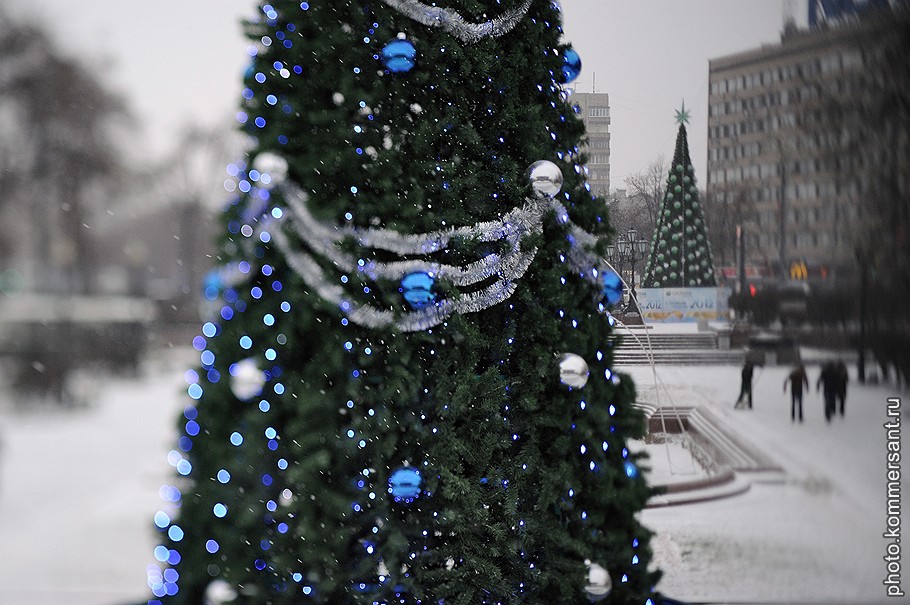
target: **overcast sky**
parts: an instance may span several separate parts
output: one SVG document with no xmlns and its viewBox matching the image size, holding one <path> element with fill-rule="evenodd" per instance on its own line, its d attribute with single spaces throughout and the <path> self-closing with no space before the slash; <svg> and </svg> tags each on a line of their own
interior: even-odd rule
<svg viewBox="0 0 910 605">
<path fill-rule="evenodd" d="M 671 160 L 676 132 L 674 113 L 683 100 L 692 113 L 688 128 L 691 154 L 700 183 L 704 184 L 706 153 L 708 60 L 778 41 L 785 10 L 804 23 L 805 0 L 561 0 L 565 19 L 565 39 L 572 43 L 583 59 L 583 72 L 575 84 L 579 91 L 609 92 L 612 116 L 611 179 L 613 189 L 622 188 L 624 177 L 644 170 L 659 155 Z M 0 0 L 12 14 L 44 23 L 60 48 L 100 68 L 112 88 L 124 95 L 140 122 L 142 133 L 131 146 L 134 158 L 159 157 L 171 148 L 182 127 L 191 121 L 204 124 L 231 123 L 239 97 L 242 74 L 248 63 L 240 21 L 253 13 L 257 3 L 253 0 Z"/>
</svg>

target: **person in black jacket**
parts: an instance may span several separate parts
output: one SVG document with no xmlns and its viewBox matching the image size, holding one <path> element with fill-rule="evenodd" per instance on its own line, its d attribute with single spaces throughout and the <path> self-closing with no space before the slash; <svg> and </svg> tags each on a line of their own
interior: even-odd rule
<svg viewBox="0 0 910 605">
<path fill-rule="evenodd" d="M 830 422 L 831 418 L 835 413 L 835 406 L 839 380 L 836 365 L 832 362 L 826 362 L 822 367 L 816 386 L 817 391 L 823 387 L 824 406 L 824 410 L 826 421 Z"/>
<path fill-rule="evenodd" d="M 786 392 L 788 382 L 790 383 L 791 393 L 791 421 L 795 421 L 798 413 L 799 422 L 803 422 L 803 410 L 802 406 L 803 396 L 803 388 L 809 390 L 809 384 L 804 365 L 800 363 L 788 376 L 785 380 L 783 387 Z"/>
<path fill-rule="evenodd" d="M 848 371 L 845 363 L 841 359 L 835 366 L 836 370 L 837 384 L 836 398 L 838 405 L 838 410 L 841 416 L 843 417 L 845 413 L 845 401 L 847 389 L 847 385 L 849 381 Z"/>
<path fill-rule="evenodd" d="M 741 408 L 744 398 L 747 398 L 749 409 L 752 409 L 752 382 L 754 367 L 750 361 L 746 361 L 741 372 L 741 388 L 740 393 L 735 405 L 735 408 Z"/>
</svg>

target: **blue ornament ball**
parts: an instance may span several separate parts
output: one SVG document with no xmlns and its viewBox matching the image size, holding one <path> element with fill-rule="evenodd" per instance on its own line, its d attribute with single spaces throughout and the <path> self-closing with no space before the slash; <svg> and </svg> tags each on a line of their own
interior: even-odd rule
<svg viewBox="0 0 910 605">
<path fill-rule="evenodd" d="M 581 59 L 578 53 L 573 48 L 567 48 L 563 54 L 562 76 L 561 81 L 564 85 L 573 82 L 579 75 L 581 71 Z"/>
<path fill-rule="evenodd" d="M 603 294 L 608 305 L 614 305 L 622 300 L 623 292 L 623 285 L 622 280 L 618 274 L 612 270 L 605 270 L 603 273 Z"/>
<path fill-rule="evenodd" d="M 388 70 L 393 73 L 404 73 L 408 72 L 415 66 L 416 58 L 416 49 L 410 41 L 403 39 L 393 39 L 383 47 L 381 55 L 383 63 Z"/>
<path fill-rule="evenodd" d="M 431 304 L 435 301 L 436 297 L 432 290 L 435 280 L 429 273 L 423 272 L 416 272 L 407 275 L 402 279 L 400 291 L 406 301 L 413 310 L 421 309 Z"/>
<path fill-rule="evenodd" d="M 392 496 L 395 502 L 405 503 L 409 503 L 416 499 L 420 495 L 422 486 L 422 478 L 418 470 L 412 467 L 400 467 L 393 472 L 388 480 L 389 486 L 388 491 Z"/>
</svg>

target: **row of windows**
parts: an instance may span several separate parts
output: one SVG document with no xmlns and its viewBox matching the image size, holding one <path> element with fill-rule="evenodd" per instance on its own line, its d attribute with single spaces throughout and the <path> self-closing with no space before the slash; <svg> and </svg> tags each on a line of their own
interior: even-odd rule
<svg viewBox="0 0 910 605">
<path fill-rule="evenodd" d="M 610 138 L 608 137 L 590 136 L 587 145 L 588 149 L 609 149 Z"/>
<path fill-rule="evenodd" d="M 710 94 L 715 95 L 768 86 L 774 83 L 798 78 L 809 78 L 821 74 L 838 73 L 846 69 L 851 69 L 861 66 L 863 61 L 860 52 L 855 50 L 843 50 L 806 60 L 800 64 L 795 63 L 767 69 L 749 74 L 733 76 L 712 82 L 710 86 Z"/>
<path fill-rule="evenodd" d="M 609 165 L 609 154 L 595 154 L 588 155 L 588 165 L 592 164 Z"/>
<path fill-rule="evenodd" d="M 764 118 L 748 119 L 731 124 L 717 125 L 709 127 L 709 139 L 715 139 L 737 137 L 743 135 L 768 132 L 774 132 L 783 127 L 792 128 L 796 126 L 796 116 L 792 111 L 778 115 L 772 115 Z"/>
<path fill-rule="evenodd" d="M 609 107 L 597 106 L 590 106 L 588 113 L 588 117 L 597 118 L 602 118 L 610 116 Z"/>
<path fill-rule="evenodd" d="M 824 253 L 827 249 L 849 243 L 850 237 L 848 233 L 838 232 L 820 231 L 816 232 L 803 232 L 787 234 L 786 238 L 789 256 L 794 257 L 801 256 L 800 251 L 808 251 L 813 249 L 821 249 L 819 253 Z M 752 250 L 762 250 L 770 256 L 775 257 L 779 246 L 780 236 L 776 233 L 746 234 L 746 248 Z"/>
<path fill-rule="evenodd" d="M 849 219 L 857 218 L 860 214 L 855 205 L 831 204 L 831 200 L 842 199 L 855 201 L 859 199 L 859 186 L 855 183 L 849 183 L 842 186 L 832 182 L 818 183 L 817 182 L 789 184 L 786 188 L 786 197 L 787 201 L 802 200 L 812 200 L 824 202 L 817 214 L 807 215 L 800 214 L 804 209 L 792 209 L 787 219 L 794 222 L 818 220 L 835 221 L 845 217 Z M 776 204 L 780 199 L 780 182 L 765 182 L 759 187 L 735 188 L 728 190 L 712 191 L 712 197 L 719 203 L 735 203 L 742 198 L 754 203 L 772 202 Z M 760 218 L 761 225 L 766 223 Z"/>
</svg>

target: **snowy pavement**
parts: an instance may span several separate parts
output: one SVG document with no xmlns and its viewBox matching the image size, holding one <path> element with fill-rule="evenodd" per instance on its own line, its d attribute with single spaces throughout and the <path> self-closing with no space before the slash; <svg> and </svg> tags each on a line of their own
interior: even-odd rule
<svg viewBox="0 0 910 605">
<path fill-rule="evenodd" d="M 160 506 L 159 487 L 172 478 L 165 457 L 176 441 L 175 422 L 184 402 L 185 384 L 182 374 L 192 361 L 189 349 L 147 362 L 138 378 L 104 377 L 82 385 L 90 394 L 88 404 L 66 411 L 45 403 L 31 402 L 27 411 L 13 410 L 11 393 L 0 391 L 0 605 L 120 605 L 142 602 L 147 598 L 146 567 L 151 561 L 155 538 L 151 519 Z"/>
<path fill-rule="evenodd" d="M 772 366 L 756 372 L 754 410 L 732 409 L 739 387 L 739 367 L 658 367 L 659 401 L 650 367 L 616 368 L 635 377 L 642 401 L 667 405 L 707 405 L 739 434 L 768 455 L 785 470 L 783 481 L 752 484 L 746 493 L 708 502 L 648 509 L 640 514 L 644 523 L 657 532 L 652 545 L 665 576 L 657 588 L 675 599 L 697 602 L 884 602 L 886 493 L 885 400 L 890 396 L 908 396 L 887 386 L 861 386 L 851 381 L 846 416 L 826 425 L 814 383 L 818 369 L 809 367 L 812 390 L 805 401 L 805 423 L 793 426 L 789 417 L 789 400 L 781 390 L 787 368 Z M 122 605 L 142 602 L 146 594 L 146 571 L 156 539 L 151 520 L 159 505 L 158 488 L 172 478 L 165 458 L 175 441 L 175 421 L 185 402 L 184 370 L 193 363 L 192 349 L 153 355 L 136 378 L 107 378 L 92 386 L 97 390 L 87 406 L 69 411 L 45 407 L 25 412 L 13 410 L 8 392 L 0 394 L 0 605 Z M 695 471 L 686 451 L 672 440 L 653 462 L 663 481 L 684 480 Z"/>
<path fill-rule="evenodd" d="M 753 410 L 733 408 L 739 389 L 739 367 L 656 367 L 657 379 L 649 367 L 616 368 L 632 375 L 638 386 L 639 400 L 662 405 L 708 406 L 744 440 L 758 447 L 784 469 L 784 478 L 771 483 L 756 482 L 742 495 L 702 503 L 649 509 L 640 514 L 643 523 L 657 533 L 653 543 L 656 563 L 665 571 L 658 589 L 676 599 L 695 602 L 885 602 L 886 540 L 881 536 L 886 529 L 886 400 L 893 396 L 909 397 L 889 386 L 858 385 L 852 373 L 844 418 L 838 416 L 828 425 L 824 419 L 821 395 L 814 390 L 819 368 L 808 365 L 811 388 L 804 401 L 804 423 L 791 423 L 789 395 L 783 393 L 783 382 L 791 368 L 772 366 L 755 370 Z M 652 445 L 655 468 L 667 467 Z M 904 401 L 904 419 L 910 419 L 910 401 Z M 903 583 L 910 590 L 910 578 Z"/>
</svg>

